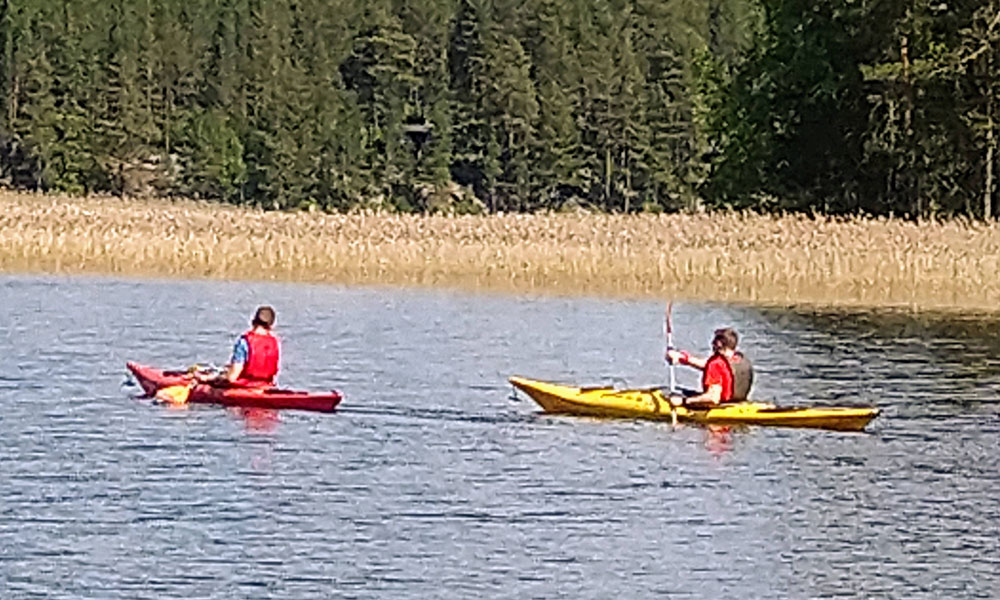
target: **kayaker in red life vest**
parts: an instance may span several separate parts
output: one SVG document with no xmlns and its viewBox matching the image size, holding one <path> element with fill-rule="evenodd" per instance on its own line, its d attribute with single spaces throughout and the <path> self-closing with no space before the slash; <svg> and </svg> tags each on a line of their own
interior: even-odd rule
<svg viewBox="0 0 1000 600">
<path fill-rule="evenodd" d="M 685 397 L 675 396 L 670 399 L 674 405 L 716 405 L 721 403 L 743 401 L 747 400 L 753 381 L 753 369 L 749 360 L 740 352 L 736 351 L 738 333 L 729 327 L 715 330 L 712 342 L 713 355 L 706 359 L 693 356 L 687 352 L 669 349 L 665 357 L 667 361 L 693 367 L 703 372 L 701 393 Z"/>
<path fill-rule="evenodd" d="M 225 372 L 219 376 L 199 379 L 208 383 L 249 387 L 264 387 L 273 385 L 279 369 L 280 355 L 279 341 L 272 331 L 276 316 L 274 309 L 269 306 L 261 306 L 257 310 L 251 323 L 252 328 L 241 336 L 235 344 L 232 356 Z"/>
</svg>

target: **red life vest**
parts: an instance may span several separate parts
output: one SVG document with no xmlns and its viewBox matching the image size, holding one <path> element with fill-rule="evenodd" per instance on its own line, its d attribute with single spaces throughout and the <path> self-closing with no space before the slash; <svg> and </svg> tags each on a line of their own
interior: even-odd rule
<svg viewBox="0 0 1000 600">
<path fill-rule="evenodd" d="M 278 372 L 280 351 L 277 338 L 270 334 L 257 334 L 252 330 L 247 332 L 242 336 L 246 341 L 248 348 L 248 358 L 236 383 L 241 385 L 260 386 L 273 385 L 275 376 Z"/>
<path fill-rule="evenodd" d="M 722 388 L 720 396 L 720 402 L 727 402 L 732 400 L 734 379 L 733 374 L 733 370 L 728 360 L 724 355 L 716 353 L 707 360 L 703 371 L 702 384 L 703 391 L 707 391 L 709 387 L 709 375 L 711 371 L 722 375 L 720 384 Z"/>
<path fill-rule="evenodd" d="M 707 391 L 709 366 L 714 361 L 721 361 L 722 382 L 722 392 L 720 396 L 720 402 L 730 402 L 747 401 L 749 393 L 753 383 L 754 374 L 751 362 L 741 352 L 735 352 L 731 359 L 721 354 L 714 354 L 706 363 L 702 380 L 703 391 Z"/>
</svg>

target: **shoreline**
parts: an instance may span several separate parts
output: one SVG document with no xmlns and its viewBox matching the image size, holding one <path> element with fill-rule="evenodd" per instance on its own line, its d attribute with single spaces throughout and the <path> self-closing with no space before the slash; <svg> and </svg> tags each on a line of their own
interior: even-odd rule
<svg viewBox="0 0 1000 600">
<path fill-rule="evenodd" d="M 800 306 L 995 313 L 1000 309 L 1000 223 L 815 218 L 799 215 L 770 216 L 741 213 L 641 215 L 558 214 L 466 216 L 274 212 L 185 200 L 148 200 L 95 197 L 84 198 L 0 192 L 0 273 L 240 280 L 427 287 L 498 292 L 645 298 L 732 303 L 753 306 Z"/>
</svg>

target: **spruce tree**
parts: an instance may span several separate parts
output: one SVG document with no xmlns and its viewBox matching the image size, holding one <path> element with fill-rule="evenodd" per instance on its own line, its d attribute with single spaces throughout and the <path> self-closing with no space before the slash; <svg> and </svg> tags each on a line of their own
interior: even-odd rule
<svg viewBox="0 0 1000 600">
<path fill-rule="evenodd" d="M 531 54 L 538 99 L 538 111 L 533 148 L 533 202 L 530 208 L 559 209 L 567 199 L 584 196 L 585 159 L 575 112 L 580 101 L 581 71 L 572 36 L 573 23 L 561 0 L 539 0 L 533 22 L 529 24 L 528 49 Z"/>
<path fill-rule="evenodd" d="M 366 3 L 362 19 L 363 27 L 354 37 L 350 54 L 339 69 L 346 88 L 355 94 L 364 123 L 361 135 L 364 146 L 364 163 L 370 175 L 369 195 L 391 203 L 403 210 L 413 210 L 412 189 L 409 185 L 414 169 L 415 158 L 404 132 L 407 116 L 415 113 L 412 94 L 418 89 L 420 81 L 415 71 L 415 40 L 403 31 L 401 22 L 386 0 Z"/>
</svg>

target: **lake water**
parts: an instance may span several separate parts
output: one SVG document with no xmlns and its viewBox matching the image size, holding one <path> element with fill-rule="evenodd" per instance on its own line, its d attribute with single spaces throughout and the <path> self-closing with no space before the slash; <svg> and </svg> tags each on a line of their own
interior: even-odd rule
<svg viewBox="0 0 1000 600">
<path fill-rule="evenodd" d="M 716 325 L 736 326 L 757 369 L 756 397 L 786 404 L 875 404 L 884 411 L 862 434 L 749 427 L 718 431 L 659 422 L 615 421 L 543 416 L 529 399 L 512 400 L 506 377 L 516 374 L 565 382 L 663 385 L 663 302 L 500 296 L 437 291 L 241 283 L 25 277 L 0 277 L 0 598 L 474 598 L 1000 598 L 1000 322 L 993 318 L 798 312 L 678 303 L 674 308 L 676 343 L 704 350 Z M 125 360 L 180 368 L 199 361 L 223 362 L 258 302 L 275 305 L 284 349 L 282 385 L 343 391 L 345 399 L 337 414 L 245 415 L 215 407 L 170 408 L 133 397 L 137 390 L 125 384 Z M 695 373 L 680 371 L 680 383 L 695 384 Z"/>
</svg>

